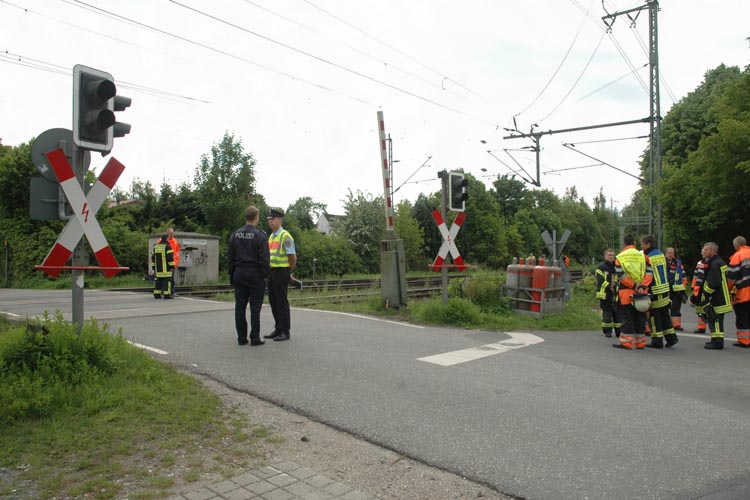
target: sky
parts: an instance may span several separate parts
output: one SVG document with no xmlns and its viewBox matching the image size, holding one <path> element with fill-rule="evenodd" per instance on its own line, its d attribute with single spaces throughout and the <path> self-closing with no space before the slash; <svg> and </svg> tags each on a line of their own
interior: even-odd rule
<svg viewBox="0 0 750 500">
<path fill-rule="evenodd" d="M 132 105 L 117 118 L 132 125 L 131 134 L 115 140 L 112 155 L 127 167 L 117 185 L 125 191 L 135 179 L 155 185 L 191 183 L 200 158 L 229 131 L 256 160 L 257 189 L 270 205 L 285 207 L 304 196 L 326 205 L 329 213 L 340 214 L 349 192 L 384 195 L 376 112 L 381 111 L 392 146 L 394 199 L 395 203 L 440 190 L 437 171 L 463 169 L 490 185 L 498 175 L 513 174 L 536 181 L 535 159 L 529 138 L 503 139 L 510 131 L 552 131 L 642 119 L 649 116 L 648 10 L 633 20 L 618 15 L 608 33 L 601 16 L 646 4 L 637 0 L 462 0 L 361 1 L 357 0 L 129 0 L 0 0 L 0 137 L 3 144 L 17 146 L 52 128 L 72 128 L 72 67 L 81 64 L 113 74 L 120 95 L 132 97 Z M 743 68 L 750 63 L 750 1 L 661 0 L 657 17 L 662 115 L 700 84 L 705 73 L 722 63 Z M 615 209 L 627 205 L 638 186 L 638 161 L 647 144 L 648 123 L 551 134 L 541 137 L 541 187 L 562 196 L 572 187 L 591 207 L 600 190 Z M 94 154 L 90 166 L 100 173 L 107 159 Z"/>
</svg>

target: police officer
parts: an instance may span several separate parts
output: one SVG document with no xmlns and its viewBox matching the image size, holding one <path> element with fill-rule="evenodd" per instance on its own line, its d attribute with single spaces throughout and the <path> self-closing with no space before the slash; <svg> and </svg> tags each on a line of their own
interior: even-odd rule
<svg viewBox="0 0 750 500">
<path fill-rule="evenodd" d="M 284 212 L 279 208 L 271 208 L 267 217 L 269 226 L 273 232 L 269 238 L 268 243 L 270 254 L 270 273 L 268 281 L 268 287 L 269 301 L 275 322 L 275 327 L 273 332 L 264 337 L 271 338 L 275 341 L 284 341 L 290 339 L 290 311 L 288 299 L 288 287 L 292 279 L 291 275 L 296 263 L 296 252 L 293 238 L 290 233 L 282 227 Z"/>
<path fill-rule="evenodd" d="M 270 271 L 269 265 L 270 259 L 267 236 L 264 232 L 256 228 L 259 218 L 259 210 L 254 206 L 248 206 L 245 212 L 246 225 L 231 234 L 228 245 L 228 269 L 230 277 L 230 284 L 234 285 L 235 301 L 235 322 L 238 344 L 243 345 L 248 344 L 248 328 L 246 316 L 246 307 L 250 303 L 250 346 L 259 346 L 265 343 L 260 337 L 260 316 L 265 290 L 265 281 Z"/>
</svg>

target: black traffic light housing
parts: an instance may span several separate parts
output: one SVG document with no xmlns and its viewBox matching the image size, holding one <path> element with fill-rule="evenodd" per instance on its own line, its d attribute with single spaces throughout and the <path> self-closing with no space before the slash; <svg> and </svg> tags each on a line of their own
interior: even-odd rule
<svg viewBox="0 0 750 500">
<path fill-rule="evenodd" d="M 457 212 L 461 212 L 465 211 L 465 202 L 468 198 L 467 186 L 468 182 L 463 173 L 451 172 L 449 174 L 449 187 L 450 191 L 449 202 L 449 210 Z"/>
<path fill-rule="evenodd" d="M 114 112 L 124 110 L 131 105 L 131 98 L 117 95 L 117 89 L 111 74 L 78 64 L 74 67 L 73 72 L 74 81 L 73 90 L 73 141 L 79 148 L 101 152 L 105 155 L 111 151 L 114 137 L 122 137 L 129 133 L 131 128 L 129 124 L 117 122 Z"/>
</svg>

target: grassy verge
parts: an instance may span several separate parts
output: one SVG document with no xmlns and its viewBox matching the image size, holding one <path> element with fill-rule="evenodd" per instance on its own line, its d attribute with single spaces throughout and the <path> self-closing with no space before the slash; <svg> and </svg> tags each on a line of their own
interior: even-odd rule
<svg viewBox="0 0 750 500">
<path fill-rule="evenodd" d="M 341 303 L 326 303 L 325 301 L 303 306 L 311 308 L 385 316 L 393 319 L 417 323 L 457 326 L 474 329 L 497 330 L 543 330 L 560 331 L 599 330 L 601 322 L 598 302 L 594 296 L 594 282 L 591 276 L 574 284 L 570 301 L 566 303 L 562 313 L 549 315 L 539 319 L 526 315 L 515 313 L 511 310 L 509 299 L 501 297 L 501 286 L 504 281 L 503 274 L 484 272 L 471 275 L 466 283 L 459 283 L 449 288 L 449 299 L 447 304 L 443 306 L 441 297 L 409 301 L 408 307 L 397 309 L 383 309 L 379 293 L 372 294 L 367 300 Z M 226 300 L 233 300 L 231 294 L 227 294 Z"/>
<path fill-rule="evenodd" d="M 166 497 L 177 487 L 211 476 L 228 477 L 249 464 L 260 461 L 263 441 L 272 442 L 275 438 L 266 427 L 248 423 L 190 376 L 180 373 L 127 343 L 121 336 L 110 333 L 93 322 L 87 323 L 79 336 L 73 327 L 58 318 L 36 326 L 14 326 L 5 321 L 0 324 L 0 496 L 20 499 L 82 497 L 100 499 L 120 498 L 145 499 Z"/>
</svg>

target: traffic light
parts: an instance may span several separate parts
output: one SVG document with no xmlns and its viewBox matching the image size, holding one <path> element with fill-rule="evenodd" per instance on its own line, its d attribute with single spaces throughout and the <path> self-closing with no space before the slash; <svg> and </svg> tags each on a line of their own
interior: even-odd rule
<svg viewBox="0 0 750 500">
<path fill-rule="evenodd" d="M 465 202 L 468 198 L 467 187 L 468 181 L 464 176 L 464 174 L 455 172 L 449 172 L 449 179 L 450 194 L 449 199 L 449 210 L 457 212 L 461 212 L 465 211 Z"/>
<path fill-rule="evenodd" d="M 131 128 L 129 124 L 117 122 L 114 111 L 124 111 L 131 103 L 131 98 L 117 95 L 117 90 L 112 75 L 105 72 L 84 66 L 79 64 L 74 67 L 73 74 L 74 78 L 73 95 L 73 141 L 79 148 L 101 152 L 105 155 L 111 151 L 114 137 L 122 137 L 129 133 Z"/>
</svg>

